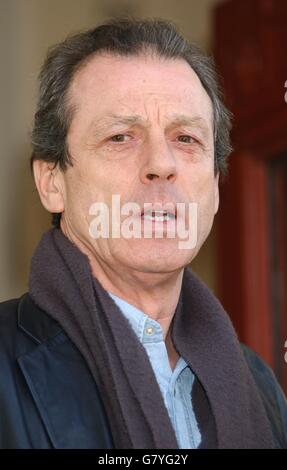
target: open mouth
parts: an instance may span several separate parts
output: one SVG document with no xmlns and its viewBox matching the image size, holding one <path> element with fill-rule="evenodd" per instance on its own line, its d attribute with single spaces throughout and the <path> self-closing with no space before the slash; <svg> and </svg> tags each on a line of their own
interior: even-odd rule
<svg viewBox="0 0 287 470">
<path fill-rule="evenodd" d="M 143 220 L 146 220 L 158 222 L 163 222 L 176 219 L 176 214 L 171 212 L 167 210 L 154 210 L 150 209 L 152 210 L 147 210 L 143 212 L 141 216 Z"/>
</svg>

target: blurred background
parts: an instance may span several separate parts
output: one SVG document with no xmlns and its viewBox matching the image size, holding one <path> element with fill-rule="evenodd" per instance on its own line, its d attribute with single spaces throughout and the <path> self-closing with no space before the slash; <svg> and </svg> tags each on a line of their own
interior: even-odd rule
<svg viewBox="0 0 287 470">
<path fill-rule="evenodd" d="M 0 93 L 0 212 L 1 220 L 0 243 L 0 301 L 19 296 L 27 290 L 30 258 L 41 235 L 50 225 L 51 216 L 41 207 L 29 169 L 30 144 L 29 140 L 37 94 L 37 75 L 48 48 L 72 32 L 94 26 L 112 16 L 129 15 L 140 17 L 160 17 L 174 21 L 186 37 L 208 52 L 214 54 L 228 105 L 234 114 L 233 145 L 235 149 L 230 161 L 230 173 L 221 188 L 221 207 L 210 236 L 191 266 L 219 298 L 231 317 L 241 340 L 256 350 L 272 366 L 287 394 L 287 365 L 283 358 L 287 348 L 287 239 L 287 102 L 284 98 L 287 91 L 287 65 L 285 48 L 287 43 L 287 0 L 0 0 L 0 52 L 1 56 Z"/>
</svg>

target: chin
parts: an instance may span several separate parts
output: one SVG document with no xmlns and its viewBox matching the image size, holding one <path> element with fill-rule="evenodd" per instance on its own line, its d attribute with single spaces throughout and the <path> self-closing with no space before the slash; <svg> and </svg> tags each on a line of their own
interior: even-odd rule
<svg viewBox="0 0 287 470">
<path fill-rule="evenodd" d="M 144 272 L 160 273 L 177 271 L 182 269 L 191 262 L 195 255 L 194 250 L 186 250 L 178 249 L 178 246 L 165 244 L 163 245 L 149 243 L 149 247 L 138 247 L 136 250 L 135 247 L 128 253 L 127 257 L 129 265 L 131 265 L 137 270 Z"/>
</svg>

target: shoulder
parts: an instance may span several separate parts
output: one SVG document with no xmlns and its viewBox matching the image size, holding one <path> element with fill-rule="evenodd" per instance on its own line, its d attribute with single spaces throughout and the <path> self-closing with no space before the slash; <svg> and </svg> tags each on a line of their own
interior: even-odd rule
<svg viewBox="0 0 287 470">
<path fill-rule="evenodd" d="M 272 369 L 267 365 L 263 359 L 251 349 L 242 343 L 241 348 L 250 371 L 254 379 L 265 408 L 267 415 L 272 427 L 273 433 L 279 446 L 285 448 L 287 447 L 287 401 L 283 391 L 278 382 Z"/>
<path fill-rule="evenodd" d="M 17 318 L 19 303 L 21 298 L 13 299 L 0 303 L 0 358 L 6 353 L 10 356 L 15 349 L 15 344 L 16 338 L 18 334 L 18 323 Z"/>
<path fill-rule="evenodd" d="M 259 386 L 268 385 L 268 390 L 264 391 L 266 393 L 270 392 L 270 396 L 281 394 L 287 405 L 286 399 L 273 371 L 269 365 L 253 350 L 244 344 L 241 343 L 241 348 L 243 352 L 245 359 L 257 385 Z"/>
<path fill-rule="evenodd" d="M 20 298 L 16 298 L 18 299 L 13 299 L 5 301 L 0 303 L 0 325 L 4 327 L 9 325 L 12 326 L 12 324 L 15 321 L 18 307 Z M 2 327 L 0 331 L 1 333 L 2 329 Z"/>
<path fill-rule="evenodd" d="M 10 300 L 0 303 L 0 359 L 4 357 L 16 358 L 30 351 L 46 340 L 55 336 L 61 329 L 58 323 L 56 322 L 35 304 L 29 293 L 26 293 L 19 298 Z"/>
</svg>

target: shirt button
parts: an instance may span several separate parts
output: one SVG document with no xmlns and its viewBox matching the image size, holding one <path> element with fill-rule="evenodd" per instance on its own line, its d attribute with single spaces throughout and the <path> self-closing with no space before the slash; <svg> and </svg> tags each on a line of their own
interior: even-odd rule
<svg viewBox="0 0 287 470">
<path fill-rule="evenodd" d="M 155 329 L 151 326 L 147 327 L 145 331 L 146 331 L 146 334 L 151 335 L 153 334 L 154 330 Z"/>
</svg>

